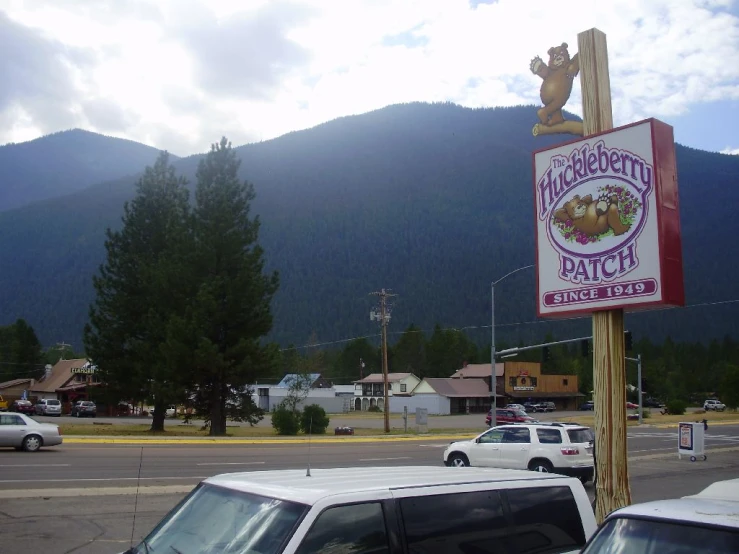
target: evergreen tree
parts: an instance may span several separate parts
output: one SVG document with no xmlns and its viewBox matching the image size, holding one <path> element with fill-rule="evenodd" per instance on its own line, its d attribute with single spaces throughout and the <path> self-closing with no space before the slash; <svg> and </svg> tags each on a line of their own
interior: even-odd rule
<svg viewBox="0 0 739 554">
<path fill-rule="evenodd" d="M 275 346 L 262 344 L 261 340 L 272 328 L 270 303 L 278 287 L 278 273 L 264 274 L 263 250 L 257 243 L 260 222 L 258 217 L 250 217 L 250 206 L 254 196 L 253 185 L 238 178 L 240 162 L 227 139 L 223 137 L 199 163 L 197 171 L 196 203 L 193 222 L 196 277 L 191 309 L 169 344 L 179 345 L 179 353 L 174 358 L 189 365 L 189 375 L 193 387 L 196 412 L 206 416 L 212 436 L 225 435 L 227 416 L 255 423 L 263 416 L 253 401 L 250 386 L 256 378 L 273 374 L 280 355 Z M 181 340 L 183 330 L 190 340 Z"/>
<path fill-rule="evenodd" d="M 416 326 L 411 324 L 403 333 L 398 341 L 390 350 L 390 360 L 389 364 L 393 372 L 410 372 L 421 378 L 425 377 L 426 371 L 426 340 L 422 331 Z"/>
<path fill-rule="evenodd" d="M 41 346 L 33 328 L 23 319 L 18 319 L 14 324 L 0 327 L 0 382 L 8 380 L 23 378 L 38 378 L 43 372 L 43 366 L 44 358 Z"/>
<path fill-rule="evenodd" d="M 85 326 L 84 339 L 87 355 L 98 366 L 102 380 L 107 383 L 109 392 L 121 399 L 138 401 L 148 399 L 154 403 L 155 409 L 151 431 L 163 431 L 166 406 L 183 400 L 185 384 L 178 368 L 164 353 L 162 347 L 173 319 L 184 311 L 187 301 L 187 256 L 191 249 L 187 184 L 185 179 L 177 176 L 167 153 L 163 152 L 152 167 L 147 167 L 137 184 L 136 197 L 124 206 L 123 225 L 119 232 L 107 228 L 105 246 L 108 257 L 93 280 L 96 296 L 89 312 L 89 323 Z"/>
</svg>

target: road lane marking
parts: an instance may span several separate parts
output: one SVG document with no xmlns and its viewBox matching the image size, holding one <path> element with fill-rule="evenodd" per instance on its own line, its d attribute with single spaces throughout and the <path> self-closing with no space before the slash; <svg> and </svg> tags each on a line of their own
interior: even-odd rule
<svg viewBox="0 0 739 554">
<path fill-rule="evenodd" d="M 251 462 L 219 462 L 199 463 L 195 465 L 202 466 L 209 466 L 232 465 L 257 465 L 264 464 L 267 462 L 261 461 L 255 461 Z"/>
<path fill-rule="evenodd" d="M 49 467 L 70 467 L 72 464 L 8 464 L 6 465 L 0 465 L 0 468 L 4 468 L 23 467 L 23 468 L 30 467 L 40 468 Z"/>
<path fill-rule="evenodd" d="M 39 483 L 46 482 L 51 483 L 94 482 L 117 481 L 123 481 L 170 480 L 178 480 L 195 479 L 199 480 L 206 479 L 208 476 L 185 476 L 183 477 L 127 477 L 89 478 L 76 478 L 54 479 L 20 479 L 14 480 L 10 479 L 4 480 L 0 480 L 0 483 Z"/>
<path fill-rule="evenodd" d="M 359 459 L 358 461 L 362 462 L 373 461 L 383 461 L 398 460 L 411 459 L 411 457 L 388 457 L 384 458 L 367 458 Z"/>
<path fill-rule="evenodd" d="M 37 498 L 65 497 L 94 496 L 141 495 L 154 494 L 158 495 L 169 494 L 187 494 L 193 489 L 194 485 L 161 485 L 163 486 L 125 487 L 65 488 L 45 489 L 0 490 L 0 499 Z"/>
</svg>

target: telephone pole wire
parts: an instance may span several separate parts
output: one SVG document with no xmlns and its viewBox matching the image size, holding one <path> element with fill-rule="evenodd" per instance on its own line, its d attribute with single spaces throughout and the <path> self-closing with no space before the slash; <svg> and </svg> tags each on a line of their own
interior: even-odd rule
<svg viewBox="0 0 739 554">
<path fill-rule="evenodd" d="M 390 433 L 389 408 L 389 395 L 387 347 L 387 327 L 390 317 L 390 312 L 387 305 L 387 299 L 398 295 L 391 294 L 385 289 L 381 289 L 381 291 L 369 293 L 372 295 L 379 296 L 380 300 L 380 310 L 379 315 L 376 310 L 370 311 L 370 320 L 379 320 L 381 324 L 382 334 L 382 364 L 384 388 L 384 433 Z"/>
</svg>

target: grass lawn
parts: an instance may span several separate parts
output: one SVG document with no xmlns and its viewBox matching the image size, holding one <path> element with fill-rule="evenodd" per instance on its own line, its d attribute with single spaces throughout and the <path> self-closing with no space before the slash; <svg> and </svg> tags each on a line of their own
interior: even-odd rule
<svg viewBox="0 0 739 554">
<path fill-rule="evenodd" d="M 643 423 L 647 425 L 668 424 L 676 424 L 680 422 L 691 422 L 707 420 L 710 428 L 710 422 L 731 421 L 735 421 L 739 422 L 739 413 L 734 411 L 716 412 L 708 412 L 703 414 L 693 413 L 687 413 L 683 415 L 661 415 L 658 409 L 653 409 L 648 417 L 643 417 Z M 570 421 L 591 427 L 594 426 L 594 415 L 584 415 L 586 416 L 564 417 L 557 421 L 571 422 Z M 638 420 L 630 420 L 626 422 L 628 426 L 638 426 Z M 629 414 L 637 412 L 629 409 Z"/>
<path fill-rule="evenodd" d="M 63 424 L 59 426 L 63 436 L 123 436 L 168 437 L 208 437 L 208 430 L 203 430 L 198 426 L 166 421 L 164 432 L 150 432 L 150 424 L 133 424 L 129 425 L 121 424 Z M 280 438 L 272 427 L 227 426 L 227 437 L 256 438 Z M 429 435 L 475 435 L 483 430 L 479 428 L 471 429 L 429 429 Z M 355 436 L 375 436 L 384 435 L 383 429 L 363 428 L 354 427 Z M 390 435 L 406 435 L 402 428 L 391 429 Z M 325 436 L 334 436 L 333 427 L 329 427 Z M 415 429 L 409 429 L 407 435 L 416 435 Z M 308 437 L 302 433 L 297 437 Z"/>
</svg>

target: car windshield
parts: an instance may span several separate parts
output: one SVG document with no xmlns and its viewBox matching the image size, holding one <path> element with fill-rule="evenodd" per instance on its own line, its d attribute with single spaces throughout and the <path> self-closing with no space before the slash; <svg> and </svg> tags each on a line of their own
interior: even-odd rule
<svg viewBox="0 0 739 554">
<path fill-rule="evenodd" d="M 729 552 L 739 552 L 739 533 L 735 530 L 691 525 L 684 522 L 672 522 L 625 518 L 615 518 L 605 523 L 601 530 L 596 534 L 589 545 L 583 550 L 581 554 L 660 554 L 664 553 L 677 554 L 721 554 Z"/>
<path fill-rule="evenodd" d="M 594 440 L 594 436 L 592 432 L 589 428 L 583 428 L 579 429 L 568 429 L 567 432 L 571 443 L 579 444 L 584 443 L 588 443 L 593 440 Z"/>
<path fill-rule="evenodd" d="M 308 508 L 305 505 L 223 488 L 202 483 L 160 522 L 152 532 L 133 552 L 140 554 L 164 553 L 199 554 L 213 554 L 217 553 L 242 554 L 254 553 L 271 554 L 279 552 Z"/>
</svg>

